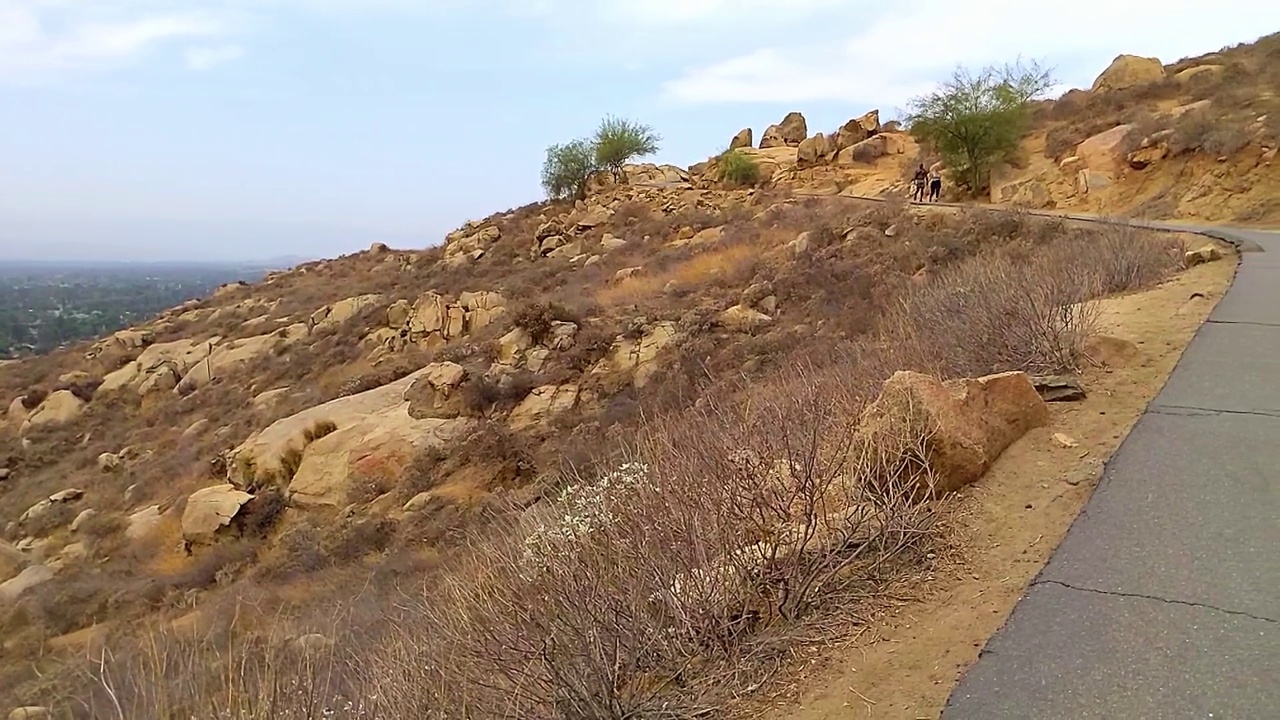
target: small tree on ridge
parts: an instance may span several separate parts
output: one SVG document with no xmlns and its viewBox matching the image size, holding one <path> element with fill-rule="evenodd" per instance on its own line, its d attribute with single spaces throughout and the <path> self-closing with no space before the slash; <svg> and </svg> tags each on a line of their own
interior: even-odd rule
<svg viewBox="0 0 1280 720">
<path fill-rule="evenodd" d="M 542 186 L 551 200 L 577 200 L 585 198 L 588 179 L 591 175 L 599 170 L 600 166 L 596 160 L 597 153 L 593 143 L 583 138 L 563 144 L 556 144 L 548 147 L 542 171 Z"/>
<path fill-rule="evenodd" d="M 654 154 L 659 150 L 660 137 L 650 126 L 624 119 L 607 115 L 601 122 L 594 137 L 595 160 L 598 166 L 609 169 L 616 181 L 621 181 L 623 165 L 633 159 Z"/>
<path fill-rule="evenodd" d="M 1051 72 L 1034 63 L 1024 67 L 1021 62 L 1001 67 L 986 67 L 975 74 L 964 68 L 957 68 L 951 78 L 934 91 L 911 100 L 908 121 L 913 135 L 937 149 L 970 192 L 978 193 L 987 188 L 991 167 L 1009 158 L 1017 149 L 1030 117 L 1030 104 L 1054 85 Z"/>
</svg>

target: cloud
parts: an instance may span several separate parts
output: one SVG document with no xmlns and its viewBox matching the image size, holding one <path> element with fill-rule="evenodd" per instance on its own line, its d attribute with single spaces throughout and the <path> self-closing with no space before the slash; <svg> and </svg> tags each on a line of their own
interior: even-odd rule
<svg viewBox="0 0 1280 720">
<path fill-rule="evenodd" d="M 99 7 L 77 7 L 68 2 L 48 0 L 0 0 L 0 81 L 22 82 L 46 78 L 68 72 L 98 71 L 130 64 L 156 46 L 175 40 L 215 36 L 224 32 L 225 24 L 207 15 L 197 12 L 160 14 L 134 13 L 121 17 L 112 12 L 116 8 L 108 2 Z"/>
<path fill-rule="evenodd" d="M 192 70 L 199 71 L 206 71 L 218 66 L 238 59 L 244 56 L 245 52 L 244 47 L 233 45 L 226 45 L 222 46 L 195 46 L 187 48 L 184 54 L 187 67 Z"/>
<path fill-rule="evenodd" d="M 901 103 L 926 90 L 958 64 L 979 65 L 1007 62 L 1021 55 L 1045 60 L 1057 69 L 1058 79 L 1070 85 L 1086 84 L 1119 52 L 1157 56 L 1167 62 L 1212 50 L 1217 46 L 1255 38 L 1259 28 L 1280 27 L 1280 5 L 1259 6 L 1252 0 L 1220 0 L 1213 13 L 1204 13 L 1202 3 L 1179 0 L 1077 0 L 1057 13 L 1040 4 L 1007 3 L 994 0 L 921 0 L 887 9 L 823 10 L 823 24 L 813 23 L 811 32 L 789 38 L 695 66 L 663 85 L 666 98 L 682 103 L 791 103 L 826 100 Z"/>
</svg>

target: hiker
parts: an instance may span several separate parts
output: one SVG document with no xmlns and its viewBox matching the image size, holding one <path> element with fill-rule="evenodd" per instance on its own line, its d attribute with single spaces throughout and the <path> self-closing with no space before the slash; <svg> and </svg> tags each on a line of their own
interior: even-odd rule
<svg viewBox="0 0 1280 720">
<path fill-rule="evenodd" d="M 929 194 L 928 198 L 930 202 L 936 202 L 940 200 L 940 196 L 942 184 L 942 179 L 939 171 L 935 170 L 930 173 L 929 182 Z"/>
<path fill-rule="evenodd" d="M 912 186 L 912 201 L 923 201 L 925 197 L 925 185 L 928 173 L 922 163 L 918 168 L 913 177 Z"/>
</svg>

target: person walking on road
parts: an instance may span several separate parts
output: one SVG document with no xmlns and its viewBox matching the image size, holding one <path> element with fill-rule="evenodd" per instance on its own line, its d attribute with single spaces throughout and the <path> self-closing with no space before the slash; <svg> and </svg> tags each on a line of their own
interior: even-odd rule
<svg viewBox="0 0 1280 720">
<path fill-rule="evenodd" d="M 912 201 L 923 201 L 925 197 L 925 187 L 928 173 L 923 164 L 920 164 L 913 177 L 912 186 Z"/>
<path fill-rule="evenodd" d="M 928 196 L 929 202 L 938 202 L 940 198 L 942 183 L 942 178 L 939 171 L 935 170 L 930 173 L 929 180 L 929 192 Z"/>
</svg>

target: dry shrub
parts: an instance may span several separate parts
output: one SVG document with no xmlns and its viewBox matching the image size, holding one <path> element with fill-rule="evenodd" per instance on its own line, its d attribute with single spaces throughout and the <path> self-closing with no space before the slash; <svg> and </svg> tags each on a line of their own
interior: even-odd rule
<svg viewBox="0 0 1280 720">
<path fill-rule="evenodd" d="M 386 653 L 372 659 L 371 673 L 391 717 L 675 718 L 706 711 L 724 702 L 727 676 L 746 658 L 778 652 L 806 620 L 881 591 L 895 564 L 923 561 L 917 550 L 928 538 L 930 510 L 894 493 L 869 496 L 858 491 L 871 468 L 861 467 L 849 423 L 858 405 L 842 388 L 848 367 L 825 373 L 797 366 L 782 385 L 765 388 L 748 403 L 719 405 L 648 428 L 636 459 L 594 480 L 574 476 L 556 501 L 512 521 L 502 532 L 473 547 L 471 555 L 395 623 Z"/>
<path fill-rule="evenodd" d="M 354 674 L 342 655 L 320 641 L 310 648 L 282 636 L 249 632 L 233 625 L 231 629 L 213 636 L 190 639 L 155 632 L 113 652 L 106 652 L 81 664 L 81 680 L 56 710 L 78 720 L 130 720 L 134 718 L 234 718 L 238 720 L 310 720 L 317 717 L 350 720 L 375 717 L 347 679 Z"/>
<path fill-rule="evenodd" d="M 547 338 L 556 322 L 578 322 L 582 319 L 575 313 L 557 302 L 539 301 L 524 305 L 515 312 L 513 319 L 513 324 L 527 332 L 535 344 L 540 343 Z"/>
<path fill-rule="evenodd" d="M 882 324 L 890 339 L 915 358 L 910 362 L 918 369 L 947 377 L 971 376 L 1014 370 L 1049 374 L 1076 368 L 1082 340 L 1095 331 L 1096 308 L 1090 301 L 1107 294 L 1138 289 L 1159 282 L 1181 267 L 1180 243 L 1165 236 L 1149 234 L 1124 225 L 1103 231 L 1066 233 L 1051 243 L 1028 247 L 1011 247 L 1003 252 L 968 260 L 938 273 L 934 278 L 907 293 Z"/>
<path fill-rule="evenodd" d="M 1174 132 L 1167 143 L 1172 153 L 1179 155 L 1202 152 L 1215 157 L 1231 155 L 1246 146 L 1249 141 L 1249 134 L 1242 123 L 1232 119 L 1212 117 L 1202 109 L 1183 114 L 1174 126 Z"/>
</svg>

